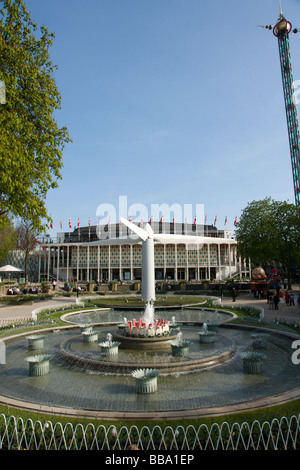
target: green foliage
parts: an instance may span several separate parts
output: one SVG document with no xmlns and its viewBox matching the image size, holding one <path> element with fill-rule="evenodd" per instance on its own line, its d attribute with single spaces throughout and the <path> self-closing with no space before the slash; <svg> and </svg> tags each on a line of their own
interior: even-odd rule
<svg viewBox="0 0 300 470">
<path fill-rule="evenodd" d="M 245 258 L 251 258 L 254 265 L 268 266 L 273 264 L 281 266 L 288 278 L 290 278 L 292 266 L 299 261 L 300 231 L 300 208 L 285 201 L 275 201 L 270 198 L 249 203 L 243 211 L 237 226 L 236 233 L 239 254 Z"/>
<path fill-rule="evenodd" d="M 32 221 L 36 227 L 40 227 L 43 218 L 50 220 L 45 205 L 45 200 L 48 190 L 58 186 L 57 181 L 61 178 L 62 158 L 62 151 L 66 143 L 70 141 L 66 126 L 60 129 L 53 117 L 54 111 L 61 108 L 61 97 L 58 91 L 53 75 L 55 67 L 50 60 L 49 52 L 54 36 L 44 26 L 39 29 L 30 18 L 22 0 L 4 0 L 0 2 L 3 6 L 0 12 L 0 81 L 4 82 L 6 94 L 6 103 L 0 107 L 0 216 L 10 211 L 17 215 Z"/>
<path fill-rule="evenodd" d="M 13 224 L 10 219 L 6 216 L 3 216 L 0 220 L 1 221 L 0 226 L 0 262 L 5 258 L 14 247 L 16 238 L 15 232 Z"/>
</svg>

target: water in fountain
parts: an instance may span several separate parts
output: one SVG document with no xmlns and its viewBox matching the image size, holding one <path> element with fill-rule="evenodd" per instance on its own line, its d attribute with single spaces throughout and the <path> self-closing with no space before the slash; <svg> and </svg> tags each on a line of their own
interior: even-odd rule
<svg viewBox="0 0 300 470">
<path fill-rule="evenodd" d="M 143 318 L 143 322 L 144 322 L 146 326 L 146 330 L 148 330 L 149 325 L 152 324 L 153 326 L 154 322 L 154 307 L 152 303 L 151 302 L 147 302 L 144 313 Z"/>
<path fill-rule="evenodd" d="M 177 343 L 179 346 L 182 345 L 183 339 L 182 340 L 183 335 L 181 331 L 177 333 L 176 338 Z"/>
<path fill-rule="evenodd" d="M 204 334 L 207 334 L 208 330 L 207 323 L 203 323 L 202 330 Z"/>
<path fill-rule="evenodd" d="M 112 334 L 110 333 L 108 333 L 106 337 L 107 342 L 109 347 L 113 346 L 112 345 Z"/>
</svg>

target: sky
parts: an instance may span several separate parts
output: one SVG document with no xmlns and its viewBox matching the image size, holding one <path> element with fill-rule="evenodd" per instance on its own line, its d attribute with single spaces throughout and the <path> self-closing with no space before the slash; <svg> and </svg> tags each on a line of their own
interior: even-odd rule
<svg viewBox="0 0 300 470">
<path fill-rule="evenodd" d="M 53 221 L 53 236 L 62 229 L 68 231 L 68 220 L 74 228 L 80 218 L 80 226 L 93 225 L 109 221 L 118 223 L 120 215 L 139 221 L 142 213 L 149 217 L 155 212 L 154 220 L 163 215 L 168 218 L 173 207 L 180 207 L 191 224 L 196 213 L 207 216 L 207 223 L 213 224 L 217 215 L 217 228 L 233 230 L 235 217 L 239 218 L 248 203 L 268 197 L 276 200 L 294 202 L 293 182 L 277 40 L 271 31 L 257 26 L 276 24 L 279 14 L 279 0 L 212 0 L 24 0 L 32 19 L 40 26 L 44 25 L 56 36 L 50 53 L 53 63 L 59 66 L 54 76 L 62 98 L 62 108 L 54 113 L 59 126 L 67 126 L 73 142 L 64 148 L 62 176 L 58 188 L 48 192 L 46 206 Z M 300 26 L 300 0 L 281 0 L 283 13 L 295 28 Z M 300 34 L 289 35 L 294 79 L 300 80 Z"/>
</svg>

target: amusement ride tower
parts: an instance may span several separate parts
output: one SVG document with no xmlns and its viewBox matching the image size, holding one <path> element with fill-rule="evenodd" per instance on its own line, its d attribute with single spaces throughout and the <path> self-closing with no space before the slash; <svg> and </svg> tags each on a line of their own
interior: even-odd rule
<svg viewBox="0 0 300 470">
<path fill-rule="evenodd" d="M 281 4 L 280 6 L 280 14 L 277 22 L 275 26 L 262 26 L 267 29 L 273 30 L 273 34 L 277 37 L 278 41 L 280 61 L 282 77 L 286 115 L 289 139 L 292 168 L 294 188 L 296 206 L 300 206 L 300 136 L 297 109 L 297 104 L 295 92 L 289 42 L 289 34 L 295 34 L 299 31 L 299 28 L 292 29 L 292 24 L 286 20 L 281 10 Z"/>
</svg>

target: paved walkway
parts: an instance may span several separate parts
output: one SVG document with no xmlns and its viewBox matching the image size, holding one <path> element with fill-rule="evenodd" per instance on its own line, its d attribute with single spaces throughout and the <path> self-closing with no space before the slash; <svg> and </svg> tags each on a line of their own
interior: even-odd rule
<svg viewBox="0 0 300 470">
<path fill-rule="evenodd" d="M 299 287 L 297 286 L 292 286 L 292 291 L 295 297 L 295 305 L 286 305 L 286 303 L 279 303 L 278 310 L 271 309 L 268 304 L 266 299 L 259 299 L 253 298 L 252 294 L 242 295 L 238 295 L 235 302 L 232 301 L 232 298 L 222 297 L 222 306 L 241 306 L 262 307 L 264 310 L 264 314 L 266 319 L 272 320 L 276 319 L 281 320 L 285 320 L 289 322 L 294 319 L 300 323 L 300 308 L 297 304 L 297 298 L 300 292 Z"/>
<path fill-rule="evenodd" d="M 262 307 L 264 310 L 265 318 L 272 320 L 277 319 L 290 321 L 294 319 L 300 323 L 300 308 L 297 304 L 297 298 L 300 292 L 298 286 L 293 286 L 293 292 L 295 296 L 295 306 L 288 306 L 284 303 L 280 303 L 278 310 L 270 309 L 266 299 L 254 299 L 251 294 L 242 295 L 238 295 L 235 302 L 233 302 L 231 297 L 223 297 L 221 300 L 223 306 L 243 306 Z M 2 305 L 0 303 L 0 319 L 8 319 L 30 317 L 32 313 L 32 311 L 40 307 L 57 306 L 66 303 L 76 303 L 76 297 L 58 297 L 50 300 L 40 301 L 28 304 Z"/>
<path fill-rule="evenodd" d="M 16 304 L 12 305 L 0 305 L 0 322 L 2 318 L 3 319 L 18 319 L 31 316 L 33 311 L 34 310 L 41 307 L 56 306 L 66 303 L 67 304 L 76 302 L 76 297 L 58 297 L 50 300 L 38 301 L 33 303 L 31 302 L 25 303 L 20 305 Z"/>
</svg>

